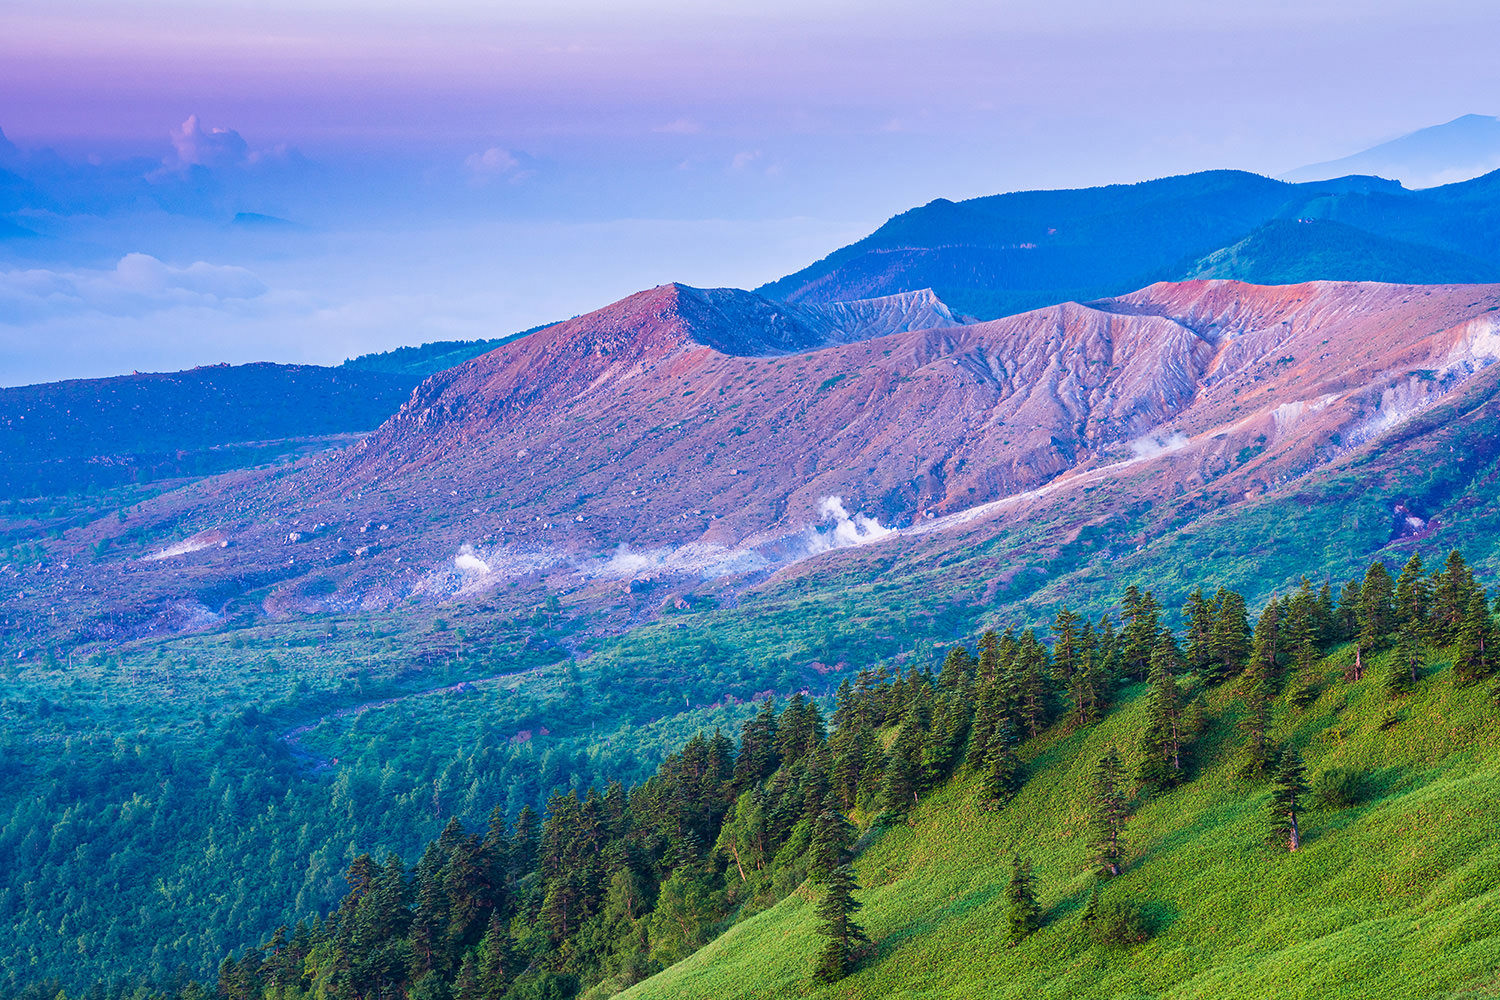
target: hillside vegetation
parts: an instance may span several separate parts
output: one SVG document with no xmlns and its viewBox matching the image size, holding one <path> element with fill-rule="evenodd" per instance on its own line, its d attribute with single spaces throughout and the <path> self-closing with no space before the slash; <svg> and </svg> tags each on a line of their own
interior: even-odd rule
<svg viewBox="0 0 1500 1000">
<path fill-rule="evenodd" d="M 1047 645 L 1039 631 L 985 631 L 976 649 L 950 647 L 940 669 L 868 670 L 840 685 L 830 731 L 818 706 L 796 694 L 778 714 L 769 700 L 742 725 L 738 745 L 720 731 L 694 736 L 641 785 L 552 792 L 543 818 L 527 805 L 511 820 L 500 802 L 476 833 L 455 817 L 412 863 L 362 852 L 347 864 L 347 893 L 335 909 L 222 961 L 215 990 L 223 1000 L 316 1000 L 625 997 L 936 996 L 1432 996 L 1491 987 L 1500 932 L 1500 848 L 1495 838 L 1500 792 L 1500 638 L 1488 595 L 1456 551 L 1430 575 L 1415 556 L 1395 579 L 1381 562 L 1340 588 L 1307 584 L 1269 602 L 1252 625 L 1239 593 L 1190 594 L 1180 632 L 1168 627 L 1152 591 L 1127 588 L 1117 624 L 1057 609 Z M 191 980 L 159 994 L 193 1000 L 207 989 Z"/>
<path fill-rule="evenodd" d="M 1345 768 L 1360 776 L 1359 800 L 1343 809 L 1318 805 L 1305 815 L 1303 849 L 1294 855 L 1266 842 L 1268 787 L 1237 778 L 1233 752 L 1237 707 L 1231 690 L 1212 693 L 1202 772 L 1185 786 L 1159 795 L 1134 792 L 1135 811 L 1126 827 L 1127 867 L 1102 896 L 1139 903 L 1150 939 L 1123 947 L 1095 944 L 1081 923 L 1092 880 L 1085 832 L 1092 762 L 1112 747 L 1129 751 L 1146 722 L 1148 695 L 1137 686 L 1098 728 L 1051 735 L 1023 751 L 1030 778 L 1005 809 L 986 810 L 979 779 L 962 775 L 925 800 L 907 820 L 878 834 L 855 864 L 863 924 L 875 954 L 845 980 L 827 986 L 812 982 L 811 959 L 821 945 L 810 895 L 802 892 L 735 926 L 690 958 L 621 995 L 626 998 L 933 997 L 1297 997 L 1490 996 L 1500 985 L 1500 724 L 1484 689 L 1456 687 L 1446 663 L 1438 666 L 1410 698 L 1392 703 L 1374 674 L 1353 686 L 1342 683 L 1347 647 L 1312 671 L 1324 693 L 1303 711 L 1283 706 L 1274 714 L 1277 736 L 1302 750 L 1313 775 Z M 1008 942 L 1006 888 L 1015 851 L 1035 861 L 1043 927 L 1017 946 Z"/>
</svg>

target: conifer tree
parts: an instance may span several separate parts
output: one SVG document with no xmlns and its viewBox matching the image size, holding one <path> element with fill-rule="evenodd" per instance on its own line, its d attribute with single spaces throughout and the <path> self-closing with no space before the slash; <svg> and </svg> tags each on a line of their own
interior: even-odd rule
<svg viewBox="0 0 1500 1000">
<path fill-rule="evenodd" d="M 1395 621 L 1394 584 L 1383 562 L 1375 561 L 1369 568 L 1361 586 L 1358 611 L 1359 627 L 1356 661 L 1355 680 L 1363 676 L 1363 657 L 1371 655 L 1385 645 Z"/>
<path fill-rule="evenodd" d="M 1352 578 L 1343 585 L 1335 615 L 1334 640 L 1342 642 L 1355 640 L 1359 633 L 1359 609 L 1362 586 L 1362 580 Z"/>
<path fill-rule="evenodd" d="M 1031 862 L 1017 854 L 1012 860 L 1012 876 L 1006 893 L 1009 904 L 1007 937 L 1010 944 L 1015 945 L 1035 931 L 1040 926 L 1041 912 L 1035 893 L 1035 877 Z"/>
<path fill-rule="evenodd" d="M 1013 735 L 1008 726 L 1004 726 L 992 741 L 984 766 L 982 787 L 985 802 L 991 805 L 997 805 L 1009 799 L 1019 785 L 1020 762 L 1015 750 Z"/>
<path fill-rule="evenodd" d="M 1246 668 L 1251 651 L 1251 637 L 1244 598 L 1236 592 L 1221 589 L 1216 597 L 1217 610 L 1210 642 L 1211 652 L 1207 678 L 1212 682 L 1219 682 L 1238 675 Z"/>
<path fill-rule="evenodd" d="M 1204 671 L 1209 665 L 1212 654 L 1212 636 L 1217 609 L 1214 602 L 1205 597 L 1200 587 L 1190 594 L 1181 614 L 1186 622 L 1186 644 L 1185 657 L 1187 669 L 1194 671 Z"/>
<path fill-rule="evenodd" d="M 1430 582 L 1424 574 L 1424 565 L 1420 554 L 1414 553 L 1405 565 L 1395 584 L 1395 620 L 1398 627 L 1414 621 L 1425 627 L 1429 616 L 1431 600 Z"/>
<path fill-rule="evenodd" d="M 1094 865 L 1102 875 L 1117 876 L 1121 873 L 1123 851 L 1122 834 L 1126 813 L 1126 804 L 1122 787 L 1122 766 L 1118 755 L 1112 747 L 1097 762 L 1092 784 L 1090 844 Z"/>
<path fill-rule="evenodd" d="M 1452 550 L 1448 556 L 1443 567 L 1433 580 L 1430 614 L 1433 641 L 1440 646 L 1449 645 L 1456 640 L 1469 610 L 1475 591 L 1479 589 L 1465 560 L 1457 550 Z"/>
<path fill-rule="evenodd" d="M 1065 686 L 1070 686 L 1074 674 L 1080 669 L 1084 650 L 1083 629 L 1086 623 L 1083 617 L 1073 612 L 1064 604 L 1055 615 L 1052 627 L 1054 639 L 1053 648 L 1053 667 L 1058 680 Z"/>
<path fill-rule="evenodd" d="M 1273 595 L 1257 620 L 1253 634 L 1253 650 L 1249 666 L 1249 676 L 1273 688 L 1279 678 L 1280 657 L 1282 640 L 1280 632 L 1282 613 L 1280 601 Z"/>
<path fill-rule="evenodd" d="M 1289 748 L 1281 754 L 1281 762 L 1276 772 L 1269 809 L 1272 839 L 1278 842 L 1286 843 L 1288 851 L 1294 852 L 1300 849 L 1301 841 L 1298 819 L 1301 809 L 1301 803 L 1307 792 L 1304 764 L 1295 750 Z"/>
<path fill-rule="evenodd" d="M 853 827 L 841 813 L 833 810 L 824 810 L 815 820 L 809 854 L 809 877 L 816 883 L 825 882 L 836 869 L 848 863 L 855 832 Z"/>
<path fill-rule="evenodd" d="M 1472 683 L 1489 676 L 1495 672 L 1500 652 L 1497 648 L 1497 632 L 1485 595 L 1476 588 L 1466 613 L 1458 629 L 1454 669 L 1455 679 L 1464 684 Z"/>
<path fill-rule="evenodd" d="M 1142 680 L 1148 672 L 1151 653 L 1160 631 L 1159 605 L 1152 591 L 1142 592 L 1133 585 L 1127 588 L 1123 602 L 1125 610 L 1125 624 L 1122 634 L 1121 668 L 1126 676 Z"/>
<path fill-rule="evenodd" d="M 1000 636 L 995 630 L 990 629 L 981 634 L 978 645 L 980 652 L 977 665 L 977 683 L 982 686 L 990 685 L 998 679 L 1000 672 Z"/>
<path fill-rule="evenodd" d="M 902 815 L 916 803 L 920 787 L 919 761 L 921 750 L 920 735 L 914 727 L 903 725 L 894 745 L 886 766 L 881 795 L 882 804 L 889 813 L 897 816 Z"/>
<path fill-rule="evenodd" d="M 1080 668 L 1074 674 L 1069 685 L 1069 698 L 1072 704 L 1068 720 L 1071 728 L 1076 729 L 1095 724 L 1102 719 L 1107 702 L 1097 656 L 1091 652 L 1085 655 Z"/>
<path fill-rule="evenodd" d="M 1240 772 L 1242 777 L 1252 780 L 1259 780 L 1270 774 L 1275 761 L 1275 749 L 1269 737 L 1270 719 L 1270 693 L 1266 683 L 1251 678 L 1245 685 L 1244 698 L 1246 713 L 1239 725 L 1249 738 L 1243 751 Z"/>
<path fill-rule="evenodd" d="M 1141 783 L 1161 788 L 1170 787 L 1180 782 L 1184 772 L 1183 752 L 1187 737 L 1184 725 L 1182 695 L 1175 676 L 1181 661 L 1169 631 L 1165 630 L 1152 656 L 1150 716 L 1142 741 L 1143 754 L 1138 776 Z"/>
<path fill-rule="evenodd" d="M 1425 659 L 1423 623 L 1419 620 L 1406 620 L 1401 625 L 1397 636 L 1396 653 L 1386 678 L 1386 691 L 1388 696 L 1397 697 L 1406 693 L 1415 686 Z"/>
<path fill-rule="evenodd" d="M 978 662 L 963 645 L 958 645 L 948 651 L 939 675 L 939 684 L 946 690 L 966 690 L 973 685 L 978 666 Z"/>
<path fill-rule="evenodd" d="M 1281 624 L 1282 646 L 1298 670 L 1308 670 L 1317 659 L 1319 641 L 1318 600 L 1308 580 L 1304 575 L 1297 592 L 1290 597 L 1284 606 L 1284 615 Z"/>
<path fill-rule="evenodd" d="M 849 865 L 840 865 L 832 870 L 823 881 L 824 893 L 817 907 L 819 922 L 818 931 L 826 940 L 814 968 L 814 976 L 819 982 L 830 983 L 843 978 L 852 969 L 859 947 L 869 941 L 862 928 L 852 917 L 862 905 L 852 897 L 859 887 Z"/>
<path fill-rule="evenodd" d="M 1028 735 L 1035 739 L 1050 720 L 1051 684 L 1046 652 L 1032 632 L 1028 631 L 1024 636 L 1017 658 L 1016 669 L 1017 678 L 1016 689 L 1017 714 Z"/>
</svg>

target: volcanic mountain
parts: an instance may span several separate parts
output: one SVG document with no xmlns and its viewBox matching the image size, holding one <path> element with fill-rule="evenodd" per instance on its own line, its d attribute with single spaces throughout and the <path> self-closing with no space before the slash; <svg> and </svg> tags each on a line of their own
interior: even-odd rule
<svg viewBox="0 0 1500 1000">
<path fill-rule="evenodd" d="M 68 597 L 99 631 L 120 627 L 123 594 L 137 601 L 137 621 L 186 600 L 204 621 L 251 598 L 257 613 L 388 607 L 413 597 L 436 601 L 524 582 L 567 590 L 606 581 L 745 581 L 818 552 L 875 542 L 909 549 L 1010 519 L 1046 498 L 1070 497 L 1072 531 L 1088 519 L 1090 493 L 1195 516 L 1228 510 L 1357 456 L 1478 379 L 1500 354 L 1500 287 L 1318 283 L 1273 287 L 1209 280 L 1151 286 L 1118 298 L 1060 305 L 994 321 L 962 324 L 930 294 L 812 309 L 786 306 L 747 292 L 663 286 L 505 345 L 430 379 L 378 430 L 352 448 L 287 469 L 226 476 L 138 505 L 128 529 L 107 519 L 68 536 L 74 546 L 113 538 L 125 560 L 93 568 Z M 89 613 L 86 596 L 114 573 L 129 578 L 110 593 L 110 625 Z"/>
</svg>

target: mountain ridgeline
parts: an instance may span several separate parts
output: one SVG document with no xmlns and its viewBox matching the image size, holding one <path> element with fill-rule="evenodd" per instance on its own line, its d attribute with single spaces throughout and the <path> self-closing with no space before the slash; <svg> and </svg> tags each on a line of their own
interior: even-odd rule
<svg viewBox="0 0 1500 1000">
<path fill-rule="evenodd" d="M 866 990 L 907 989 L 927 974 L 987 986 L 962 995 L 1003 995 L 1015 973 L 1074 996 L 1111 996 L 1114 973 L 1150 938 L 1191 940 L 1201 907 L 1215 913 L 1223 903 L 1207 885 L 1176 886 L 1171 900 L 1154 896 L 1164 869 L 1230 831 L 1263 844 L 1251 850 L 1257 886 L 1277 906 L 1296 909 L 1282 871 L 1302 852 L 1326 865 L 1368 851 L 1317 927 L 1256 945 L 1259 957 L 1298 949 L 1311 935 L 1366 935 L 1373 921 L 1456 919 L 1468 936 L 1433 944 L 1443 964 L 1432 982 L 1459 989 L 1494 971 L 1476 944 L 1500 942 L 1500 925 L 1472 917 L 1500 893 L 1494 865 L 1433 870 L 1431 878 L 1451 882 L 1439 901 L 1381 891 L 1384 859 L 1437 837 L 1477 846 L 1493 836 L 1494 818 L 1478 799 L 1447 815 L 1444 782 L 1473 783 L 1499 766 L 1500 685 L 1484 688 L 1500 669 L 1500 637 L 1486 591 L 1456 551 L 1432 574 L 1414 556 L 1395 578 L 1382 562 L 1337 589 L 1306 582 L 1249 620 L 1241 594 L 1193 592 L 1174 632 L 1151 590 L 1127 589 L 1118 624 L 1057 609 L 1048 639 L 1034 630 L 985 631 L 975 649 L 950 646 L 940 670 L 867 671 L 839 686 L 830 732 L 817 705 L 795 694 L 778 714 L 768 700 L 733 739 L 699 732 L 640 786 L 553 795 L 542 817 L 526 807 L 512 822 L 497 810 L 477 833 L 454 820 L 411 867 L 397 857 L 356 856 L 347 870 L 348 893 L 334 911 L 221 963 L 215 992 L 225 1000 L 400 997 L 509 998 L 633 995 L 686 997 L 781 996 L 856 975 Z M 980 842 L 1010 873 L 971 899 L 988 931 L 934 968 L 905 960 L 970 908 L 941 904 L 885 936 L 860 926 L 860 877 L 876 879 L 896 896 L 923 897 L 920 876 L 855 863 L 933 819 L 930 798 L 971 818 L 1020 813 L 1029 841 Z M 1233 924 L 1195 942 L 1192 960 L 1148 973 L 1156 988 L 1179 989 L 1191 979 L 1222 976 L 1241 932 Z M 706 946 L 724 931 L 761 937 L 763 969 L 729 985 Z M 1344 968 L 1342 995 L 1374 996 L 1388 986 L 1389 958 L 1369 968 Z M 1396 843 L 1372 844 L 1413 801 L 1432 816 L 1430 829 L 1398 831 Z M 793 918 L 814 925 L 768 945 L 760 928 Z M 1345 761 L 1379 761 L 1390 732 L 1400 729 L 1400 760 L 1355 769 Z M 1130 817 L 1156 804 L 1158 830 L 1138 838 Z M 937 864 L 956 867 L 968 844 L 937 845 Z M 1042 965 L 1018 948 L 1034 936 L 1046 941 Z M 1422 732 L 1435 711 L 1441 732 Z M 205 995 L 188 983 L 178 997 Z M 1232 980 L 1218 994 L 1241 996 Z"/>
<path fill-rule="evenodd" d="M 1208 276 L 1268 283 L 1294 283 L 1318 279 L 1434 283 L 1500 280 L 1500 172 L 1437 188 L 1409 192 L 1395 181 L 1357 176 L 1292 184 L 1249 173 L 1224 170 L 1091 189 L 1017 192 L 954 202 L 942 198 L 896 216 L 870 235 L 795 273 L 761 287 L 762 294 L 795 302 L 828 302 L 929 286 L 956 310 L 986 319 L 1065 301 L 1082 301 L 1116 295 L 1156 282 Z"/>
</svg>

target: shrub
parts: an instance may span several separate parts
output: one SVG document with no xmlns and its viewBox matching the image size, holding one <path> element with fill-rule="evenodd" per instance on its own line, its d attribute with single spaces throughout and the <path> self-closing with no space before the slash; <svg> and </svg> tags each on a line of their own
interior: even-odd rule
<svg viewBox="0 0 1500 1000">
<path fill-rule="evenodd" d="M 1353 769 L 1338 767 L 1331 767 L 1318 774 L 1313 780 L 1313 794 L 1316 801 L 1325 808 L 1336 809 L 1346 808 L 1357 804 L 1360 800 L 1362 791 L 1363 777 L 1361 773 Z"/>
<path fill-rule="evenodd" d="M 1084 916 L 1086 928 L 1090 938 L 1096 944 L 1111 947 L 1125 947 L 1145 941 L 1150 935 L 1148 923 L 1142 908 L 1132 901 L 1117 899 L 1092 901 Z"/>
</svg>

